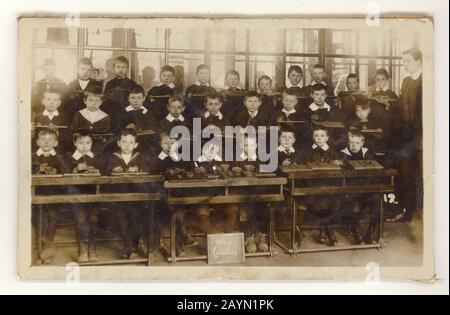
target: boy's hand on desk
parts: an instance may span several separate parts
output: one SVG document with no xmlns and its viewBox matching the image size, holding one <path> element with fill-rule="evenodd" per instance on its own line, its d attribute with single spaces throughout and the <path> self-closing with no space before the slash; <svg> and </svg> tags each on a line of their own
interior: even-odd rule
<svg viewBox="0 0 450 315">
<path fill-rule="evenodd" d="M 137 173 L 139 172 L 139 168 L 137 167 L 130 167 L 129 169 L 128 167 L 128 172 L 131 173 Z"/>
<path fill-rule="evenodd" d="M 114 173 L 122 173 L 124 172 L 123 168 L 119 166 L 120 167 L 116 167 L 111 171 Z"/>
<path fill-rule="evenodd" d="M 128 124 L 126 127 L 126 129 L 136 129 L 136 127 L 134 123 L 130 123 L 132 124 Z"/>
<path fill-rule="evenodd" d="M 284 166 L 291 166 L 292 164 L 291 160 L 287 159 L 283 161 L 282 164 Z"/>
<path fill-rule="evenodd" d="M 86 163 L 80 163 L 76 168 L 76 170 L 81 171 L 85 171 L 89 168 L 88 167 Z"/>
<path fill-rule="evenodd" d="M 331 161 L 331 163 L 337 166 L 343 166 L 344 164 L 342 161 L 338 160 L 335 160 Z"/>
</svg>

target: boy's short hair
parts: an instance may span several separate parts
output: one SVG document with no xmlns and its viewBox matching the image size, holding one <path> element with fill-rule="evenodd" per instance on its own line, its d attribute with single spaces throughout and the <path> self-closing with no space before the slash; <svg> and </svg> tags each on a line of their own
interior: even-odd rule
<svg viewBox="0 0 450 315">
<path fill-rule="evenodd" d="M 235 70 L 230 70 L 226 72 L 225 78 L 227 78 L 231 75 L 235 75 L 236 76 L 240 79 L 240 74 Z"/>
<path fill-rule="evenodd" d="M 375 75 L 378 76 L 376 75 L 380 75 L 385 76 L 386 79 L 389 79 L 390 78 L 389 74 L 387 70 L 383 68 L 381 68 L 377 70 Z"/>
<path fill-rule="evenodd" d="M 245 100 L 247 100 L 249 98 L 253 97 L 257 97 L 260 102 L 262 99 L 261 93 L 260 95 L 257 91 L 248 91 L 245 96 Z"/>
<path fill-rule="evenodd" d="M 360 81 L 359 76 L 357 74 L 353 73 L 352 73 L 347 76 L 347 80 L 352 79 L 356 79 L 359 83 Z"/>
<path fill-rule="evenodd" d="M 419 61 L 419 59 L 422 63 L 422 59 L 423 57 L 422 53 L 419 49 L 415 48 L 413 48 L 408 50 L 407 50 L 403 52 L 403 55 L 410 55 L 415 59 L 413 60 Z"/>
<path fill-rule="evenodd" d="M 176 102 L 180 102 L 181 105 L 184 106 L 185 101 L 183 96 L 179 95 L 173 95 L 175 96 L 171 96 L 168 100 L 168 106 L 173 103 Z"/>
<path fill-rule="evenodd" d="M 118 140 L 119 140 L 123 137 L 125 137 L 131 135 L 137 142 L 138 135 L 135 129 L 130 128 L 126 128 L 126 129 L 121 130 L 118 136 Z"/>
<path fill-rule="evenodd" d="M 79 65 L 89 65 L 92 69 L 93 65 L 92 61 L 91 59 L 87 57 L 84 57 L 79 60 Z"/>
<path fill-rule="evenodd" d="M 282 94 L 282 96 L 294 96 L 298 97 L 297 93 L 295 88 L 291 87 L 292 88 L 285 89 Z"/>
<path fill-rule="evenodd" d="M 303 72 L 302 68 L 298 65 L 293 65 L 289 67 L 288 72 L 288 76 L 290 76 L 292 72 L 296 72 L 301 74 L 303 77 Z"/>
<path fill-rule="evenodd" d="M 371 107 L 371 103 L 368 97 L 364 95 L 362 95 L 360 96 L 352 98 L 354 99 L 355 108 L 356 106 L 360 106 L 364 109 L 372 108 Z"/>
<path fill-rule="evenodd" d="M 327 92 L 327 88 L 324 84 L 320 83 L 316 84 L 311 87 L 311 92 L 313 93 L 317 91 L 317 92 L 319 91 L 323 91 Z"/>
<path fill-rule="evenodd" d="M 73 141 L 74 143 L 79 140 L 79 139 L 89 137 L 92 141 L 93 139 L 92 134 L 89 132 L 85 130 L 77 130 L 73 135 Z"/>
<path fill-rule="evenodd" d="M 313 133 L 317 131 L 325 131 L 328 137 L 329 135 L 329 131 L 326 127 L 318 125 L 315 125 L 312 130 L 312 134 Z"/>
<path fill-rule="evenodd" d="M 365 140 L 365 136 L 360 129 L 353 127 L 352 127 L 348 129 L 346 137 L 347 141 L 349 141 L 350 137 L 356 137 L 362 139 L 363 141 Z"/>
<path fill-rule="evenodd" d="M 223 103 L 223 97 L 220 93 L 214 92 L 210 92 L 212 93 L 208 93 L 205 98 L 205 104 L 208 100 L 209 99 L 218 99 L 220 103 Z"/>
<path fill-rule="evenodd" d="M 319 64 L 315 64 L 312 69 L 315 70 L 313 69 L 318 69 L 325 70 L 325 67 L 323 65 Z"/>
<path fill-rule="evenodd" d="M 122 63 L 126 65 L 128 68 L 129 66 L 129 60 L 127 58 L 123 56 L 120 56 L 115 58 L 113 63 L 113 67 L 118 63 Z"/>
<path fill-rule="evenodd" d="M 45 59 L 42 66 L 44 67 L 47 66 L 56 66 L 56 63 L 54 59 L 50 58 L 46 59 Z"/>
<path fill-rule="evenodd" d="M 175 77 L 175 68 L 169 65 L 166 65 L 162 67 L 160 71 L 160 75 L 161 74 L 165 72 L 171 72 Z"/>
<path fill-rule="evenodd" d="M 62 98 L 62 94 L 61 91 L 58 90 L 54 88 L 48 88 L 50 89 L 46 89 L 43 94 L 43 98 L 46 94 L 55 94 L 59 95 L 60 98 Z"/>
<path fill-rule="evenodd" d="M 296 130 L 293 126 L 289 125 L 285 125 L 287 126 L 283 126 L 280 130 L 279 133 L 279 137 L 284 133 L 291 133 L 293 134 L 295 138 L 297 138 L 296 131 Z"/>
<path fill-rule="evenodd" d="M 38 139 L 43 136 L 49 135 L 54 136 L 57 141 L 59 134 L 57 130 L 57 129 L 49 127 L 45 127 L 43 128 L 39 128 L 39 130 L 37 134 L 36 139 Z"/>
<path fill-rule="evenodd" d="M 84 99 L 85 99 L 90 95 L 96 96 L 102 98 L 103 98 L 103 91 L 101 87 L 96 85 L 92 85 L 94 86 L 87 87 L 84 93 Z"/>
<path fill-rule="evenodd" d="M 201 64 L 197 66 L 196 73 L 198 74 L 201 70 L 206 69 L 206 70 L 210 70 L 210 67 L 208 65 L 204 64 Z"/>
<path fill-rule="evenodd" d="M 265 80 L 269 80 L 272 84 L 273 80 L 269 77 L 270 76 L 264 75 L 258 78 L 258 83 L 257 81 L 258 86 L 260 85 L 261 81 Z"/>
<path fill-rule="evenodd" d="M 144 88 L 140 85 L 136 85 L 138 84 L 131 86 L 129 90 L 129 95 L 134 94 L 141 94 L 145 96 L 145 92 Z"/>
</svg>

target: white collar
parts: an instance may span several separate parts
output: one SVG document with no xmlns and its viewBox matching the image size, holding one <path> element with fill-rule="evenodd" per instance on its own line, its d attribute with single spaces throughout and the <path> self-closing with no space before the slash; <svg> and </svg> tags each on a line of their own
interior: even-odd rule
<svg viewBox="0 0 450 315">
<path fill-rule="evenodd" d="M 323 82 L 317 82 L 313 80 L 310 85 L 313 86 L 317 84 L 322 84 L 326 86 L 327 86 L 326 82 L 322 81 Z"/>
<path fill-rule="evenodd" d="M 86 109 L 84 109 L 80 111 L 80 114 L 87 120 L 92 123 L 94 123 L 103 119 L 108 116 L 106 113 L 101 110 L 99 110 L 95 112 L 91 112 Z"/>
<path fill-rule="evenodd" d="M 259 111 L 257 111 L 253 113 L 251 113 L 248 111 L 249 116 L 253 118 L 254 118 L 258 115 Z"/>
<path fill-rule="evenodd" d="M 289 111 L 283 108 L 282 111 L 284 113 L 288 115 L 295 114 L 297 111 L 296 112 L 295 108 Z"/>
<path fill-rule="evenodd" d="M 410 77 L 414 80 L 418 80 L 422 74 L 422 66 L 419 70 L 412 74 L 410 74 Z"/>
<path fill-rule="evenodd" d="M 222 120 L 224 116 L 223 115 L 219 110 L 219 113 L 216 115 L 214 116 L 217 117 L 221 120 Z M 205 118 L 209 118 L 212 114 L 208 111 L 206 113 L 205 111 L 205 115 L 204 113 Z"/>
<path fill-rule="evenodd" d="M 341 152 L 349 156 L 352 156 L 352 154 L 347 147 L 345 149 L 341 150 Z M 363 156 L 364 158 L 367 152 L 368 152 L 368 148 L 364 147 L 361 149 Z"/>
<path fill-rule="evenodd" d="M 146 109 L 143 105 L 141 108 L 136 109 L 132 106 L 130 105 L 125 108 L 125 109 L 127 112 L 136 111 L 142 110 L 142 113 L 145 114 L 148 112 L 147 107 Z"/>
<path fill-rule="evenodd" d="M 195 84 L 197 86 L 202 86 L 203 85 L 208 87 L 211 85 L 207 82 L 203 84 L 199 81 L 196 81 Z"/>
<path fill-rule="evenodd" d="M 240 156 L 241 160 L 244 161 L 257 161 L 257 156 L 255 152 L 251 157 L 251 159 L 247 156 L 248 155 L 244 153 L 246 152 L 242 152 Z"/>
<path fill-rule="evenodd" d="M 72 156 L 74 159 L 78 161 L 80 159 L 84 156 L 82 153 L 77 150 L 76 150 Z M 91 151 L 87 153 L 86 156 L 91 157 L 89 158 L 94 158 L 94 155 Z"/>
<path fill-rule="evenodd" d="M 381 89 L 378 87 L 376 87 L 376 92 L 381 92 L 382 91 L 387 92 L 389 90 L 389 86 L 387 85 L 382 89 Z"/>
<path fill-rule="evenodd" d="M 328 151 L 330 148 L 328 144 L 326 143 L 320 148 L 324 151 Z M 313 143 L 312 148 L 315 149 L 319 148 L 315 143 L 314 145 Z"/>
<path fill-rule="evenodd" d="M 174 89 L 176 87 L 174 83 L 167 84 L 161 83 L 160 84 L 159 82 L 158 87 L 160 87 L 164 85 L 168 86 L 170 89 Z"/>
<path fill-rule="evenodd" d="M 241 90 L 239 87 L 232 88 L 228 86 L 226 86 L 225 89 L 227 91 L 232 90 L 230 89 Z"/>
<path fill-rule="evenodd" d="M 287 149 L 280 145 L 278 148 L 278 151 L 281 152 L 285 152 L 287 151 L 289 153 L 294 153 L 296 152 L 293 146 L 291 146 L 291 147 Z"/>
<path fill-rule="evenodd" d="M 43 155 L 44 155 L 44 151 L 42 149 L 38 149 L 38 151 L 36 153 L 37 156 L 39 157 Z M 49 155 L 54 156 L 56 156 L 56 152 L 53 148 L 49 153 Z"/>
<path fill-rule="evenodd" d="M 86 80 L 78 79 L 79 84 L 82 90 L 85 90 L 88 85 L 90 81 L 90 79 Z"/>
<path fill-rule="evenodd" d="M 48 111 L 46 108 L 43 113 L 43 116 L 47 116 L 50 120 L 54 118 L 55 117 L 59 116 L 59 114 L 58 110 L 57 110 L 52 113 L 48 112 Z"/>
<path fill-rule="evenodd" d="M 301 82 L 298 84 L 294 86 L 289 80 L 286 85 L 287 89 L 288 88 L 296 87 L 303 88 L 303 83 Z"/>
<path fill-rule="evenodd" d="M 133 153 L 128 154 L 120 153 L 120 155 L 124 161 L 126 165 L 128 165 L 132 159 L 133 157 Z"/>
<path fill-rule="evenodd" d="M 309 107 L 312 111 L 316 111 L 320 109 L 320 107 L 316 104 L 314 103 L 309 106 Z M 331 106 L 326 103 L 325 103 L 323 107 L 322 106 L 322 110 L 323 108 L 327 109 L 328 113 L 331 109 Z"/>
<path fill-rule="evenodd" d="M 173 115 L 169 113 L 166 117 L 166 119 L 170 122 L 174 122 L 176 119 Z M 183 115 L 179 115 L 181 116 L 178 119 L 179 121 L 184 122 L 185 120 L 184 116 Z"/>
<path fill-rule="evenodd" d="M 218 155 L 215 155 L 212 161 L 208 161 L 208 159 L 203 155 L 199 157 L 198 160 L 199 163 L 210 162 L 214 162 L 214 161 L 218 162 L 222 162 L 222 158 Z"/>
</svg>

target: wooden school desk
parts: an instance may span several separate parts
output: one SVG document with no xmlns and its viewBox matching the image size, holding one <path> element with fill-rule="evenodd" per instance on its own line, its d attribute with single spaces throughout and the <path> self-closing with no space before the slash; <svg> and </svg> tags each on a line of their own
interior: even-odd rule
<svg viewBox="0 0 450 315">
<path fill-rule="evenodd" d="M 273 235 L 274 209 L 273 204 L 285 201 L 284 192 L 284 186 L 288 181 L 284 178 L 273 176 L 275 177 L 242 177 L 207 180 L 190 180 L 168 181 L 164 182 L 164 186 L 168 191 L 168 203 L 171 210 L 171 217 L 170 248 L 165 250 L 168 255 L 168 261 L 172 263 L 180 261 L 207 260 L 208 256 L 200 256 L 180 258 L 176 256 L 176 207 L 204 204 L 214 205 L 223 204 L 243 204 L 251 202 L 260 203 L 266 203 L 269 208 L 269 253 L 264 253 L 246 254 L 246 257 L 272 257 L 273 253 Z M 213 195 L 209 194 L 211 189 L 217 190 L 217 193 Z"/>
<path fill-rule="evenodd" d="M 37 237 L 38 265 L 42 263 L 40 260 L 40 255 L 42 251 L 42 241 L 43 205 L 68 204 L 78 204 L 136 202 L 149 202 L 149 224 L 148 258 L 137 260 L 122 260 L 106 261 L 95 263 L 87 263 L 81 265 L 114 265 L 121 264 L 146 263 L 150 265 L 153 252 L 154 202 L 161 200 L 161 192 L 163 180 L 162 176 L 146 175 L 127 175 L 104 177 L 96 176 L 75 176 L 71 175 L 61 176 L 46 176 L 36 175 L 32 176 L 32 205 L 37 207 L 38 214 Z M 37 193 L 37 189 L 41 187 L 56 187 L 56 186 L 65 188 L 86 186 L 93 187 L 93 192 L 85 194 L 43 195 Z M 140 192 L 130 193 L 108 193 L 105 188 L 117 185 L 138 185 L 142 185 Z"/>
<path fill-rule="evenodd" d="M 356 170 L 351 169 L 327 170 L 320 170 L 301 167 L 282 167 L 282 172 L 286 174 L 289 182 L 285 189 L 290 206 L 291 214 L 291 227 L 288 229 L 290 233 L 290 243 L 288 246 L 275 235 L 274 241 L 286 251 L 293 255 L 300 253 L 306 253 L 317 252 L 375 248 L 380 250 L 383 246 L 383 203 L 382 194 L 393 192 L 395 188 L 395 178 L 398 171 L 391 169 L 378 169 Z M 297 222 L 297 205 L 299 201 L 309 196 L 346 195 L 349 194 L 374 194 L 379 195 L 379 209 L 378 244 L 325 247 L 323 246 L 315 248 L 297 248 L 296 234 Z M 332 180 L 335 185 L 326 185 L 308 186 L 305 182 L 317 180 Z M 365 184 L 361 185 L 360 180 L 364 180 Z"/>
</svg>

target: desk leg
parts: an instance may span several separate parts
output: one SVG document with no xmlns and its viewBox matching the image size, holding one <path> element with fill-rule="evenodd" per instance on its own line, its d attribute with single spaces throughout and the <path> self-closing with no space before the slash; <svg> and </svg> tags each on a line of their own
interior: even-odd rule
<svg viewBox="0 0 450 315">
<path fill-rule="evenodd" d="M 147 246 L 148 262 L 147 266 L 151 266 L 152 262 L 153 253 L 154 247 L 154 236 L 155 230 L 154 217 L 154 213 L 155 209 L 154 208 L 154 204 L 152 203 L 149 207 L 149 212 L 148 233 L 148 242 Z"/>
<path fill-rule="evenodd" d="M 295 197 L 292 197 L 291 203 L 292 219 L 292 227 L 291 236 L 292 252 L 294 255 L 298 253 L 297 252 L 296 236 L 297 216 L 297 201 Z"/>
<path fill-rule="evenodd" d="M 383 239 L 384 221 L 384 203 L 383 196 L 384 195 L 380 194 L 378 200 L 379 198 L 379 224 L 378 231 L 379 243 L 381 246 L 381 250 L 384 246 L 383 243 Z"/>
<path fill-rule="evenodd" d="M 41 257 L 43 244 L 43 205 L 39 205 L 38 208 L 37 237 L 37 265 L 42 265 L 43 261 L 42 263 Z"/>
<path fill-rule="evenodd" d="M 176 253 L 176 208 L 172 208 L 171 215 L 171 222 L 170 231 L 171 229 L 170 236 L 170 246 L 171 264 L 176 263 L 176 258 L 177 260 Z"/>
<path fill-rule="evenodd" d="M 272 203 L 270 203 L 268 204 L 269 208 L 269 244 L 270 258 L 274 257 L 273 256 L 274 237 L 274 207 Z"/>
</svg>

